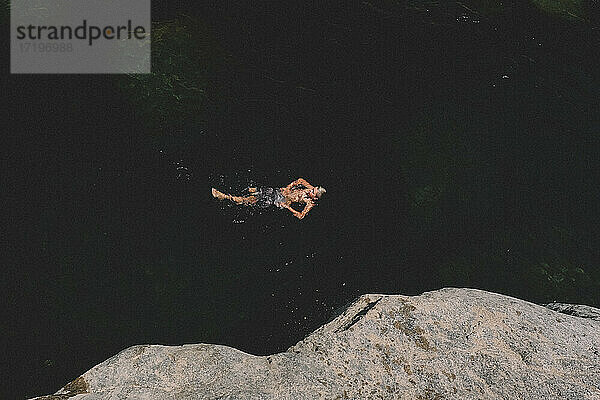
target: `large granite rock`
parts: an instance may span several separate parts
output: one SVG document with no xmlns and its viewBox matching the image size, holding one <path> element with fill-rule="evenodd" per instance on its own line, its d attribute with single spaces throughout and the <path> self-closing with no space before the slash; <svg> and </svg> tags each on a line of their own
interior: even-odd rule
<svg viewBox="0 0 600 400">
<path fill-rule="evenodd" d="M 587 400 L 600 399 L 600 322 L 559 313 L 544 307 L 506 296 L 472 289 L 444 289 L 413 297 L 394 295 L 363 295 L 339 316 L 285 352 L 268 356 L 254 356 L 226 346 L 203 344 L 176 346 L 145 345 L 131 347 L 89 370 L 56 394 L 39 398 L 88 400 L 105 399 L 446 399 L 560 399 Z"/>
</svg>

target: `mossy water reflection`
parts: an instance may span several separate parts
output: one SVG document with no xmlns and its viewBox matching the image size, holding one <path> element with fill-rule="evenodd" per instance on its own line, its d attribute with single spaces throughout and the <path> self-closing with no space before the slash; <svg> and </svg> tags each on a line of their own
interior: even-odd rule
<svg viewBox="0 0 600 400">
<path fill-rule="evenodd" d="M 164 131 L 174 132 L 193 128 L 197 133 L 206 120 L 209 107 L 209 96 L 215 95 L 212 89 L 215 68 L 224 58 L 222 51 L 218 48 L 201 20 L 182 16 L 174 20 L 154 22 L 152 26 L 152 74 L 133 74 L 119 81 L 125 95 L 135 103 L 143 119 L 146 128 L 158 135 L 164 135 Z"/>
</svg>

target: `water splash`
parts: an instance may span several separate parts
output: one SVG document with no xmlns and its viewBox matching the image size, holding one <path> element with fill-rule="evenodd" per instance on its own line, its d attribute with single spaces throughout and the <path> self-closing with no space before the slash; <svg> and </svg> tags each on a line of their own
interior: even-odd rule
<svg viewBox="0 0 600 400">
<path fill-rule="evenodd" d="M 185 166 L 183 160 L 181 160 L 171 163 L 175 166 L 176 172 L 176 179 L 180 181 L 190 181 L 192 177 L 192 174 L 187 166 Z"/>
</svg>

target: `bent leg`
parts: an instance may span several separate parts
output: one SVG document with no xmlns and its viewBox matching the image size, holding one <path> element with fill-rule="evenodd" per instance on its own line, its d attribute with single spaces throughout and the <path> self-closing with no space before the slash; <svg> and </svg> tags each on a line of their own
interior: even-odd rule
<svg viewBox="0 0 600 400">
<path fill-rule="evenodd" d="M 249 204 L 253 204 L 257 201 L 255 196 L 248 196 L 246 197 L 236 196 L 225 194 L 219 191 L 214 188 L 212 188 L 212 196 L 220 200 L 230 200 L 238 204 L 242 204 L 245 205 Z"/>
<path fill-rule="evenodd" d="M 227 195 L 219 191 L 214 188 L 212 188 L 212 196 L 218 199 L 222 200 L 227 199 Z"/>
<path fill-rule="evenodd" d="M 257 200 L 255 196 L 249 196 L 245 197 L 237 196 L 227 195 L 227 198 L 232 201 L 238 204 L 249 205 L 247 204 L 252 204 L 256 203 Z"/>
</svg>

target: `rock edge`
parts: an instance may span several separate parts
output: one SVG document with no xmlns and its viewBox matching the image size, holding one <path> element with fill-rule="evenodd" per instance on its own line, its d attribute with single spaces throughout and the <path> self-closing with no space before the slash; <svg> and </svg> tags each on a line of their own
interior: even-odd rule
<svg viewBox="0 0 600 400">
<path fill-rule="evenodd" d="M 226 346 L 206 344 L 176 346 L 144 345 L 130 347 L 91 369 L 53 395 L 36 398 L 41 400 L 152 399 L 418 399 L 549 399 L 600 400 L 600 321 L 561 314 L 550 309 L 511 297 L 479 290 L 448 288 L 413 296 L 367 294 L 360 297 L 339 316 L 284 352 L 267 356 L 254 356 Z M 600 310 L 586 307 L 594 315 Z"/>
</svg>

